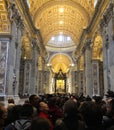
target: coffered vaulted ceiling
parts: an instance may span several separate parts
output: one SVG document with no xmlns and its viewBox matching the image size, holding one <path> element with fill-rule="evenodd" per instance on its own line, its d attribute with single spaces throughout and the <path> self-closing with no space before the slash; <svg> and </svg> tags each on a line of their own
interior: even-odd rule
<svg viewBox="0 0 114 130">
<path fill-rule="evenodd" d="M 7 11 L 5 7 L 4 0 L 0 0 L 0 33 L 9 33 L 9 24 L 7 15 Z"/>
<path fill-rule="evenodd" d="M 50 45 L 49 42 L 51 38 L 57 36 L 61 34 L 71 37 L 71 38 L 74 43 L 74 49 L 75 49 L 79 42 L 81 34 L 82 34 L 84 28 L 85 29 L 87 27 L 92 17 L 94 10 L 94 0 L 30 0 L 30 12 L 34 23 L 37 29 L 39 29 L 41 32 L 44 43 L 44 45 L 48 46 Z M 68 57 L 64 56 L 61 56 L 58 52 L 58 56 L 55 56 L 51 61 L 52 66 L 54 69 L 54 71 L 58 71 L 60 67 L 65 72 L 67 69 L 68 71 L 68 67 L 71 63 L 71 62 Z M 55 49 L 57 48 L 54 44 Z M 62 57 L 62 60 L 59 58 Z"/>
<path fill-rule="evenodd" d="M 59 47 L 64 49 L 63 50 L 63 51 L 67 51 L 69 47 L 71 51 L 73 47 L 75 49 L 79 42 L 81 34 L 82 34 L 84 28 L 85 29 L 86 28 L 91 20 L 92 16 L 94 12 L 94 2 L 98 0 L 29 0 L 30 2 L 30 12 L 34 23 L 37 29 L 38 28 L 40 30 L 43 38 L 44 44 L 50 48 L 50 44 L 51 46 L 52 44 L 54 48 L 52 48 L 51 47 L 51 51 L 55 48 L 56 50 L 58 49 L 59 50 L 58 45 L 60 45 Z M 68 67 L 71 63 L 68 56 L 62 55 L 58 53 L 51 61 L 51 63 L 57 72 L 60 67 L 64 72 L 69 69 L 68 68 Z M 0 0 L 0 33 L 9 33 L 10 31 L 9 23 L 7 13 L 4 2 L 4 0 Z M 62 46 L 59 43 L 56 47 L 56 43 L 49 43 L 51 38 L 54 36 L 55 37 L 60 35 L 61 34 L 72 38 L 71 43 L 65 41 L 64 40 L 65 44 L 63 42 Z M 23 45 L 26 46 L 25 48 L 27 55 L 30 59 L 32 53 L 28 53 L 31 51 L 28 51 L 30 47 L 27 40 Z M 97 50 L 96 48 L 97 44 L 95 44 L 94 47 L 93 51 L 93 55 L 97 54 L 96 53 L 95 49 Z M 97 58 L 94 56 L 93 56 L 93 57 Z"/>
<path fill-rule="evenodd" d="M 57 35 L 62 32 L 62 33 L 67 35 L 70 36 L 75 43 L 78 44 L 80 36 L 81 36 L 83 29 L 87 27 L 88 23 L 89 23 L 94 10 L 94 0 L 31 0 L 30 3 L 30 11 L 34 22 L 36 27 L 41 31 L 43 39 L 45 44 L 49 41 L 52 36 Z"/>
</svg>

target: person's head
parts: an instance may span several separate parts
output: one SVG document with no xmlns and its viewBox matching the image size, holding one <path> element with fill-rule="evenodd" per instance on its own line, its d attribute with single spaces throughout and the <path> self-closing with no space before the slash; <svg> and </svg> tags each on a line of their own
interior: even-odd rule
<svg viewBox="0 0 114 130">
<path fill-rule="evenodd" d="M 63 110 L 64 112 L 64 116 L 70 117 L 71 115 L 73 117 L 77 115 L 77 102 L 76 102 L 73 100 L 70 99 L 64 103 Z"/>
<path fill-rule="evenodd" d="M 50 123 L 48 119 L 44 119 L 44 118 L 39 117 L 35 119 L 34 119 L 31 124 L 31 130 L 50 130 L 50 126 L 51 128 Z"/>
<path fill-rule="evenodd" d="M 79 109 L 79 110 L 83 117 L 85 122 L 86 122 L 87 126 L 93 126 L 91 127 L 96 126 L 97 126 L 101 125 L 102 121 L 102 113 L 101 108 L 97 106 L 95 102 L 86 101 L 82 103 Z"/>
<path fill-rule="evenodd" d="M 14 99 L 13 98 L 9 98 L 8 101 L 8 103 L 10 103 L 14 104 Z"/>
<path fill-rule="evenodd" d="M 112 116 L 114 117 L 114 99 L 111 99 L 107 101 L 106 105 L 107 113 Z"/>
<path fill-rule="evenodd" d="M 8 101 L 8 109 L 10 109 L 15 106 L 15 103 L 13 98 L 9 98 Z"/>
<path fill-rule="evenodd" d="M 33 108 L 32 105 L 28 104 L 24 104 L 21 108 L 20 113 L 20 117 L 32 117 L 33 112 Z"/>
<path fill-rule="evenodd" d="M 49 111 L 49 107 L 48 107 L 47 103 L 43 102 L 41 102 L 40 101 L 39 106 L 40 111 L 48 112 Z"/>
<path fill-rule="evenodd" d="M 38 102 L 39 100 L 37 95 L 34 94 L 29 97 L 29 101 L 32 106 L 34 106 L 38 105 Z"/>
</svg>

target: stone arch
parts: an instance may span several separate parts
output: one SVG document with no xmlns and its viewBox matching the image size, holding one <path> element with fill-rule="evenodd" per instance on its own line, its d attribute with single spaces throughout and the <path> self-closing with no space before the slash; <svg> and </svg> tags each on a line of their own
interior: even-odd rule
<svg viewBox="0 0 114 130">
<path fill-rule="evenodd" d="M 74 63 L 73 62 L 71 58 L 66 54 L 60 53 L 58 53 L 54 55 L 50 58 L 49 62 L 52 66 L 54 72 L 58 72 L 60 68 L 61 68 L 63 72 L 67 72 L 70 65 Z"/>
<path fill-rule="evenodd" d="M 96 34 L 93 39 L 92 53 L 92 59 L 98 59 L 102 61 L 103 60 L 102 57 L 103 59 L 102 52 L 103 54 L 102 49 L 103 43 L 101 35 L 97 34 Z"/>
</svg>

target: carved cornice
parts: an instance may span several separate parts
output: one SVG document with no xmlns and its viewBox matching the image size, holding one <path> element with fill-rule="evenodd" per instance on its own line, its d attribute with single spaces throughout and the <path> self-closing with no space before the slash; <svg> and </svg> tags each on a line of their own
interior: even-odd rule
<svg viewBox="0 0 114 130">
<path fill-rule="evenodd" d="M 31 32 L 35 33 L 36 31 L 36 29 L 31 18 L 29 10 L 27 3 L 27 1 L 25 0 L 18 0 L 20 1 L 16 0 L 18 4 L 19 2 L 20 4 L 20 5 L 24 13 L 24 16 L 26 20 L 29 25 L 30 30 L 33 30 Z"/>
<path fill-rule="evenodd" d="M 11 39 L 11 35 L 9 34 L 0 34 L 0 40 L 3 39 L 9 39 L 7 38 Z"/>
<path fill-rule="evenodd" d="M 87 32 L 90 32 L 95 24 L 95 23 L 100 15 L 102 6 L 103 6 L 104 2 L 104 0 L 98 0 L 98 2 L 96 6 L 94 14 L 90 23 L 87 29 Z"/>
</svg>

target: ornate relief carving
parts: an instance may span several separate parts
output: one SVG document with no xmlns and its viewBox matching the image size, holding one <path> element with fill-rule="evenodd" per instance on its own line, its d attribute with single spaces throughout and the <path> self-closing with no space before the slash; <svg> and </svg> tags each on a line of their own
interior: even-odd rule
<svg viewBox="0 0 114 130">
<path fill-rule="evenodd" d="M 112 36 L 113 42 L 114 40 L 114 8 L 113 6 L 113 10 L 112 23 L 112 29 L 113 33 Z"/>
<path fill-rule="evenodd" d="M 6 81 L 6 71 L 7 57 L 7 52 L 8 54 L 7 49 L 8 51 L 7 47 L 8 49 L 8 43 L 6 42 L 0 42 L 0 94 L 4 94 L 5 90 L 5 86 L 6 82 L 5 79 Z"/>
<path fill-rule="evenodd" d="M 19 12 L 15 4 L 16 3 L 10 2 L 8 6 L 8 10 L 9 18 L 12 23 L 14 20 L 18 28 L 20 28 L 22 31 L 24 28 L 24 24 L 20 14 L 19 13 Z"/>
<path fill-rule="evenodd" d="M 85 48 L 87 49 L 91 49 L 91 43 L 92 43 L 91 39 L 87 39 L 86 41 Z"/>
<path fill-rule="evenodd" d="M 113 10 L 114 4 L 111 3 L 103 16 L 103 20 L 102 18 L 100 25 L 102 29 L 103 27 L 108 25 L 108 23 L 110 20 L 113 14 Z"/>
</svg>

